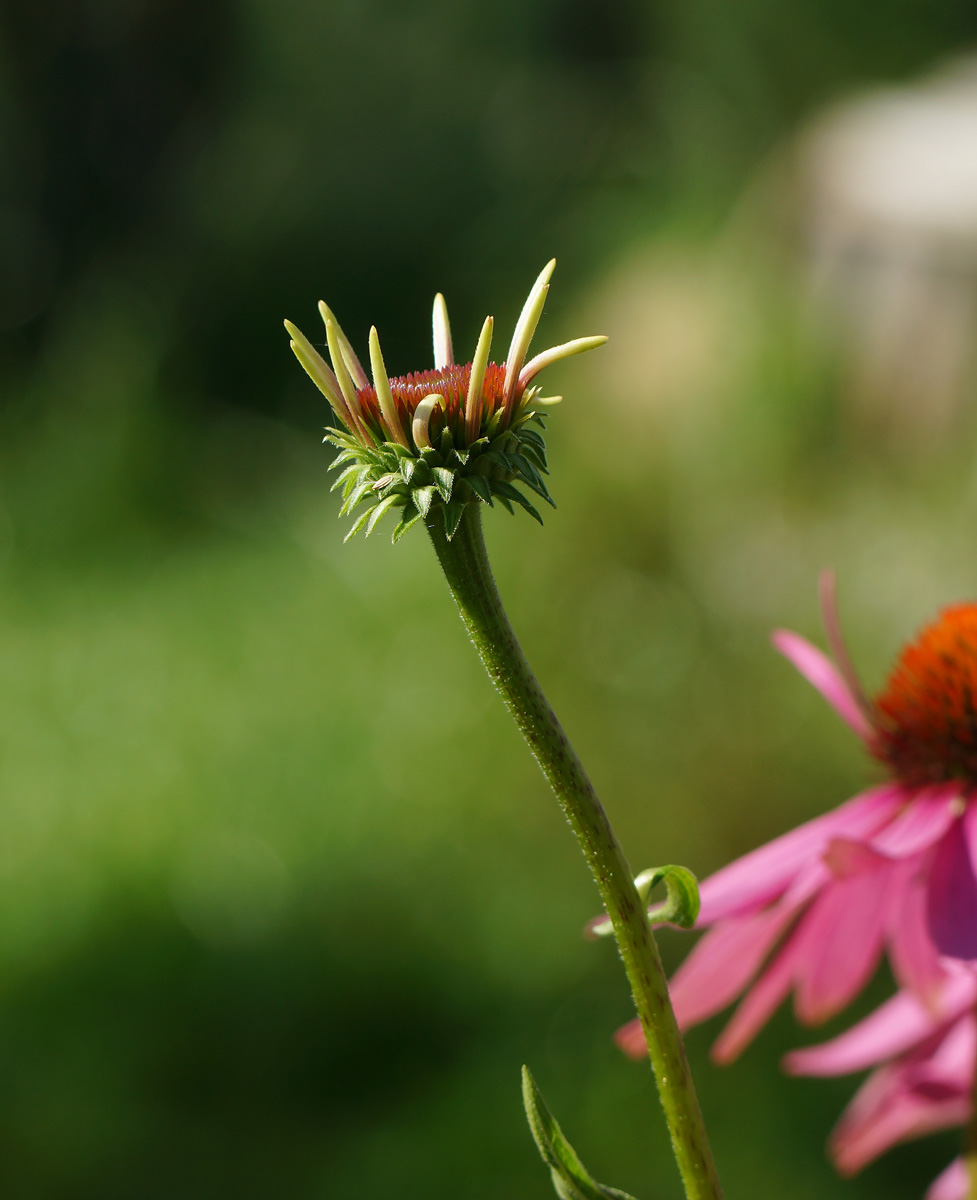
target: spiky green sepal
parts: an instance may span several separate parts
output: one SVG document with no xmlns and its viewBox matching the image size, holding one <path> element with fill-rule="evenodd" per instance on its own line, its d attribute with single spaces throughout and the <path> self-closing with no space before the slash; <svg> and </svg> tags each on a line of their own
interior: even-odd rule
<svg viewBox="0 0 977 1200">
<path fill-rule="evenodd" d="M 369 448 L 345 430 L 329 428 L 324 439 L 341 451 L 330 466 L 343 468 L 332 489 L 342 488 L 341 516 L 366 503 L 344 540 L 348 540 L 364 527 L 368 536 L 386 512 L 393 511 L 400 516 L 391 538 L 395 543 L 415 524 L 440 511 L 448 539 L 453 538 L 467 504 L 478 503 L 494 506 L 496 500 L 512 514 L 517 505 L 542 524 L 542 516 L 519 487 L 527 488 L 555 508 L 543 478 L 548 473 L 544 440 L 539 430 L 544 428 L 544 418 L 534 411 L 524 411 L 505 431 L 493 433 L 491 423 L 485 435 L 467 447 L 457 448 L 450 428 L 444 428 L 433 445 L 418 452 L 389 441 Z"/>
</svg>

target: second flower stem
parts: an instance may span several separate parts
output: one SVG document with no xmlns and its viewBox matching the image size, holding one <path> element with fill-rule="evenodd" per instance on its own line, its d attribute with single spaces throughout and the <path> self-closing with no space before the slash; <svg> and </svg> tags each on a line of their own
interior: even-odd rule
<svg viewBox="0 0 977 1200">
<path fill-rule="evenodd" d="M 553 789 L 573 829 L 596 882 L 611 921 L 645 1035 L 663 1109 L 688 1200 L 721 1200 L 722 1195 L 681 1036 L 670 1002 L 664 970 L 644 907 L 635 888 L 632 872 L 593 787 L 534 676 L 508 621 L 489 565 L 482 532 L 480 506 L 468 504 L 453 540 L 446 538 L 440 512 L 433 512 L 428 527 L 438 558 L 464 622 L 483 663 Z"/>
</svg>

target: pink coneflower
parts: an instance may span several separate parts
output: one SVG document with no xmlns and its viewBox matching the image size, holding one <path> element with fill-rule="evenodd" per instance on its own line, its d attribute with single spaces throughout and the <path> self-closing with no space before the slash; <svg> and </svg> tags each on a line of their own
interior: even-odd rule
<svg viewBox="0 0 977 1200">
<path fill-rule="evenodd" d="M 873 702 L 865 696 L 845 651 L 836 614 L 831 576 L 822 580 L 824 617 L 832 659 L 795 633 L 777 631 L 772 641 L 861 738 L 870 754 L 888 767 L 889 779 L 716 872 L 702 884 L 698 927 L 711 927 L 673 978 L 670 989 L 680 1023 L 686 1028 L 714 1014 L 745 992 L 744 998 L 714 1047 L 714 1058 L 726 1063 L 740 1052 L 791 991 L 798 1019 L 807 1024 L 821 1023 L 842 1009 L 869 980 L 885 946 L 899 984 L 926 999 L 939 987 L 943 975 L 938 956 L 977 959 L 977 884 L 972 859 L 977 847 L 977 739 L 977 603 L 949 607 L 902 652 L 881 695 Z M 618 1044 L 635 1058 L 643 1053 L 640 1031 L 634 1022 L 618 1031 Z"/>
<path fill-rule="evenodd" d="M 879 1064 L 857 1092 L 829 1139 L 830 1154 L 842 1174 L 852 1175 L 895 1144 L 967 1122 L 971 1115 L 977 1041 L 977 1022 L 974 1015 L 977 980 L 972 966 L 951 963 L 927 1006 L 914 994 L 903 990 L 854 1027 L 829 1042 L 792 1053 L 785 1058 L 785 1068 L 793 1074 L 822 1076 L 846 1074 Z M 927 1200 L 964 1200 L 971 1184 L 964 1162 L 958 1159 L 938 1178 L 927 1193 Z"/>
</svg>

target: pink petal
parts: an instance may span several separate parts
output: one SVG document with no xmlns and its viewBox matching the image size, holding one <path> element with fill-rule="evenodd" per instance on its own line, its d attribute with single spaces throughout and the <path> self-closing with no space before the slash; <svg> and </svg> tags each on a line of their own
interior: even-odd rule
<svg viewBox="0 0 977 1200">
<path fill-rule="evenodd" d="M 800 635 L 786 630 L 777 630 L 772 635 L 773 644 L 792 664 L 821 694 L 863 741 L 869 742 L 873 736 L 873 730 L 863 711 L 858 699 L 846 682 L 835 664 L 821 651 Z"/>
<path fill-rule="evenodd" d="M 962 959 L 977 959 L 977 882 L 975 878 L 962 819 L 952 823 L 948 831 L 938 844 L 931 868 L 927 906 L 927 916 L 930 933 L 937 948 L 943 954 Z"/>
<path fill-rule="evenodd" d="M 918 855 L 902 861 L 896 869 L 898 874 L 893 884 L 893 895 L 886 922 L 886 935 L 890 962 L 897 981 L 900 985 L 918 993 L 926 1003 L 933 1002 L 945 977 L 926 919 L 926 902 L 928 882 L 922 873 L 924 856 Z"/>
<path fill-rule="evenodd" d="M 969 1172 L 963 1158 L 957 1158 L 940 1174 L 927 1191 L 925 1200 L 966 1200 L 970 1184 Z"/>
<path fill-rule="evenodd" d="M 738 915 L 763 907 L 782 893 L 800 868 L 820 857 L 832 836 L 840 836 L 855 840 L 865 839 L 878 832 L 904 802 L 904 790 L 900 784 L 884 784 L 861 794 L 832 811 L 809 821 L 738 859 L 707 878 L 700 886 L 701 907 L 697 925 L 708 926 L 720 918 Z"/>
<path fill-rule="evenodd" d="M 791 1075 L 832 1076 L 856 1072 L 903 1053 L 934 1033 L 947 1018 L 936 1014 L 909 991 L 902 991 L 892 997 L 867 1017 L 837 1037 L 822 1044 L 791 1052 L 784 1058 L 784 1067 Z"/>
<path fill-rule="evenodd" d="M 940 787 L 915 791 L 906 788 L 906 808 L 872 839 L 872 848 L 893 858 L 901 858 L 918 853 L 932 845 L 946 833 L 955 818 L 954 803 L 959 794 L 959 788 Z"/>
<path fill-rule="evenodd" d="M 868 1078 L 843 1116 L 831 1138 L 829 1147 L 838 1169 L 844 1174 L 853 1174 L 896 1143 L 963 1123 L 969 1117 L 970 1097 L 952 1095 L 940 1098 L 914 1092 L 906 1086 L 899 1072 L 891 1068 L 884 1068 Z"/>
<path fill-rule="evenodd" d="M 862 842 L 838 837 L 830 840 L 824 853 L 823 860 L 836 879 L 844 879 L 892 865 L 893 860 Z"/>
<path fill-rule="evenodd" d="M 797 949 L 800 943 L 795 933 L 741 1003 L 713 1047 L 712 1054 L 713 1060 L 720 1064 L 727 1064 L 737 1057 L 771 1016 L 789 992 L 792 982 Z"/>
<path fill-rule="evenodd" d="M 968 1011 L 949 1027 L 939 1043 L 916 1067 L 914 1078 L 917 1082 L 957 1091 L 969 1098 L 972 1092 L 975 1072 L 974 1058 L 977 1045 L 977 1022 L 972 1011 Z"/>
<path fill-rule="evenodd" d="M 822 891 L 803 919 L 797 935 L 803 942 L 797 956 L 795 1008 L 800 1021 L 809 1024 L 819 1024 L 843 1008 L 864 985 L 874 970 L 880 957 L 891 870 L 875 870 L 833 883 Z"/>
<path fill-rule="evenodd" d="M 640 1018 L 635 1018 L 618 1029 L 614 1035 L 614 1042 L 622 1051 L 632 1059 L 639 1060 L 647 1056 L 648 1048 Z"/>
<path fill-rule="evenodd" d="M 679 1025 L 684 1029 L 704 1020 L 727 1006 L 748 984 L 796 911 L 796 907 L 781 904 L 762 913 L 724 921 L 703 936 L 675 974 L 668 986 Z"/>
</svg>

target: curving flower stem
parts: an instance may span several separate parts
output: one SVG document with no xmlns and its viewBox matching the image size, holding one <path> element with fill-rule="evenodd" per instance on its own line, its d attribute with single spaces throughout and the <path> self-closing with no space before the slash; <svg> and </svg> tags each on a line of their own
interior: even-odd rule
<svg viewBox="0 0 977 1200">
<path fill-rule="evenodd" d="M 448 542 L 439 511 L 426 523 L 441 565 L 465 624 L 484 665 L 557 796 L 596 881 L 613 927 L 645 1035 L 663 1109 L 688 1200 L 721 1200 L 722 1194 L 682 1040 L 669 999 L 665 974 L 645 909 L 634 886 L 633 874 L 590 781 L 539 686 L 520 647 L 506 615 L 489 565 L 481 525 L 480 505 L 468 504 L 454 538 Z"/>
</svg>

